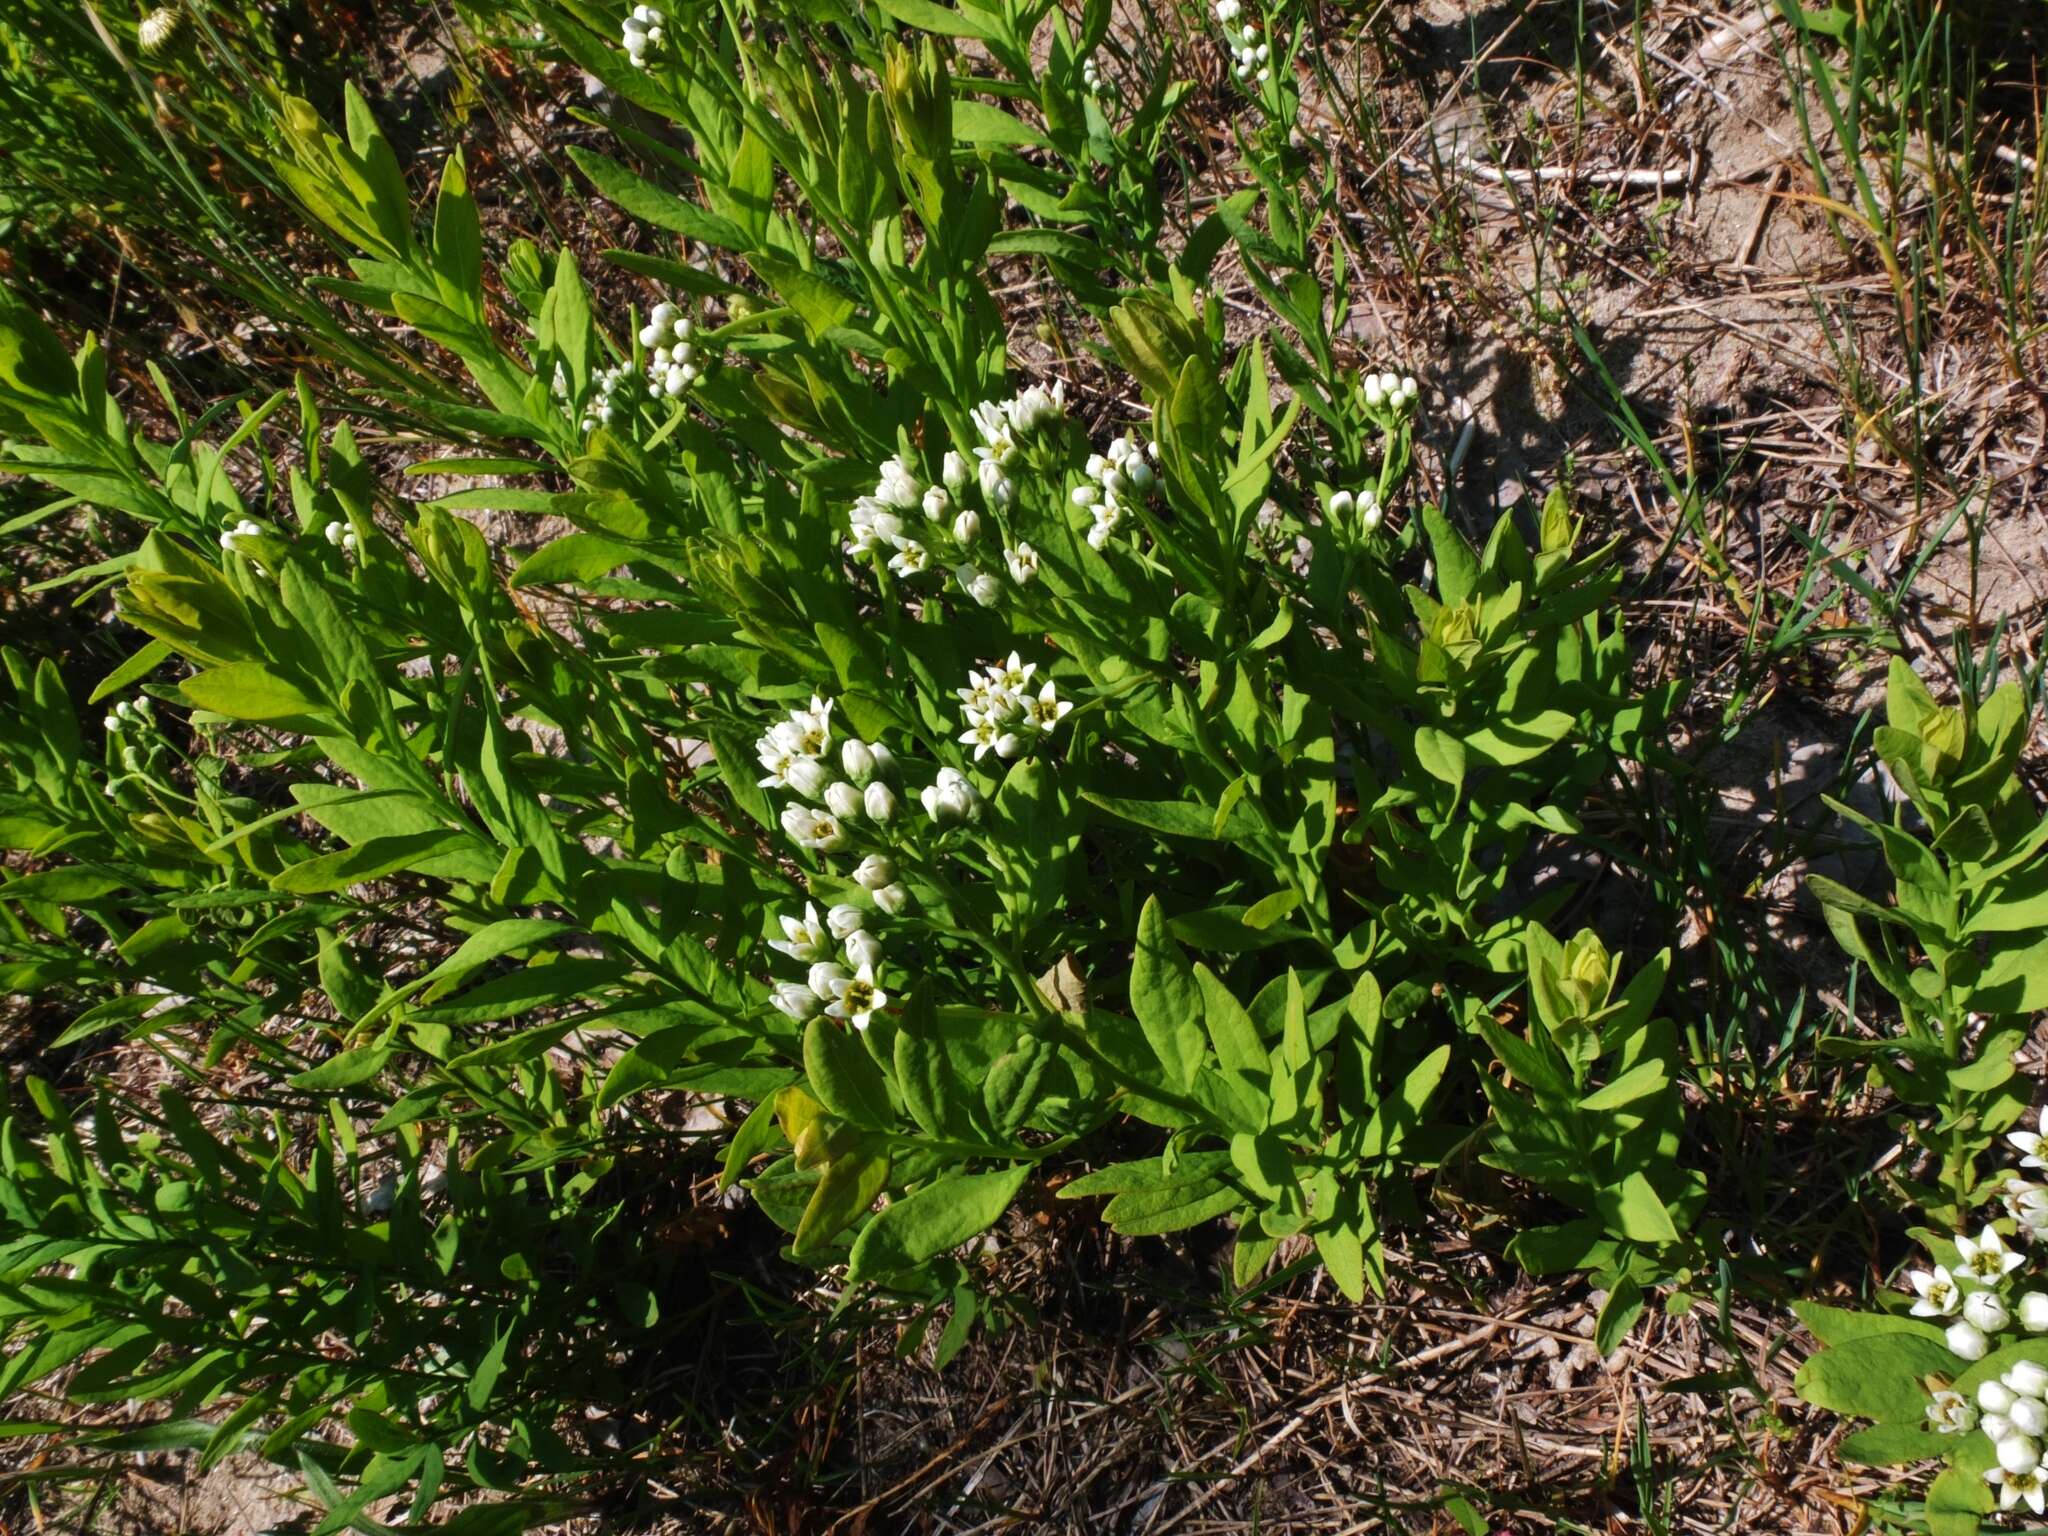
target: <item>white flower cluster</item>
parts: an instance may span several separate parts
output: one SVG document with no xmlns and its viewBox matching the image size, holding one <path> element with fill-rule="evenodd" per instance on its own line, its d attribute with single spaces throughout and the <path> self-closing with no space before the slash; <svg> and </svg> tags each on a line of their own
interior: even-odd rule
<svg viewBox="0 0 2048 1536">
<path fill-rule="evenodd" d="M 103 720 L 104 728 L 109 735 L 117 734 L 128 726 L 146 729 L 153 724 L 152 706 L 146 695 L 131 701 L 120 701 Z"/>
<path fill-rule="evenodd" d="M 1049 735 L 1074 707 L 1071 701 L 1059 698 L 1054 682 L 1048 678 L 1034 696 L 1029 687 L 1038 664 L 1024 662 L 1014 650 L 1004 662 L 968 672 L 968 685 L 958 690 L 967 727 L 957 740 L 973 747 L 976 761 L 991 751 L 1004 761 L 1021 755 L 1039 738 Z"/>
<path fill-rule="evenodd" d="M 2048 1367 L 2024 1360 L 1995 1379 L 1980 1382 L 1976 1392 L 1975 1423 L 1993 1443 L 1996 1464 L 1985 1471 L 1985 1480 L 1998 1489 L 2001 1510 L 2011 1510 L 2024 1501 L 2035 1514 L 2044 1513 L 2045 1496 L 2042 1468 L 2042 1439 L 2048 1432 Z M 1946 1422 L 1960 1422 L 1971 1415 L 1972 1406 L 1951 1391 L 1939 1395 L 1956 1401 L 1942 1405 Z"/>
<path fill-rule="evenodd" d="M 900 454 L 882 463 L 874 491 L 857 499 L 849 517 L 851 533 L 845 552 L 857 556 L 890 548 L 888 567 L 902 579 L 949 567 L 958 587 L 980 606 L 991 606 L 1001 597 L 1001 582 L 975 562 L 970 552 L 982 534 L 982 514 L 964 502 L 971 484 L 967 458 L 951 449 L 944 456 L 939 483 L 927 485 Z M 1064 417 L 1064 383 L 1031 386 L 1005 402 L 983 401 L 971 413 L 979 439 L 973 481 L 987 510 L 1000 515 L 1015 503 L 1016 488 L 1010 472 L 1022 468 L 1022 443 Z M 1023 586 L 1037 577 L 1040 561 L 1033 546 L 1021 541 L 1002 550 L 1011 579 Z M 926 527 L 918 530 L 909 518 L 913 512 L 921 513 Z"/>
<path fill-rule="evenodd" d="M 1367 407 L 1376 410 L 1388 407 L 1397 414 L 1413 412 L 1420 388 L 1413 376 L 1398 376 L 1390 372 L 1367 374 L 1360 385 Z"/>
<path fill-rule="evenodd" d="M 1270 79 L 1270 45 L 1262 40 L 1256 21 L 1244 20 L 1237 26 L 1243 16 L 1242 0 L 1216 0 L 1215 14 L 1233 54 L 1235 75 L 1241 81 L 1262 84 Z"/>
<path fill-rule="evenodd" d="M 220 548 L 230 552 L 239 552 L 237 541 L 246 537 L 262 537 L 265 531 L 260 525 L 248 518 L 243 518 L 232 527 L 223 530 L 219 537 Z"/>
<path fill-rule="evenodd" d="M 1123 521 L 1129 498 L 1146 495 L 1156 483 L 1157 443 L 1148 444 L 1142 448 L 1129 436 L 1119 436 L 1111 440 L 1106 454 L 1091 454 L 1084 468 L 1091 481 L 1075 487 L 1069 496 L 1074 505 L 1090 509 L 1094 521 L 1086 537 L 1089 545 L 1100 551 Z"/>
<path fill-rule="evenodd" d="M 888 997 L 875 976 L 883 955 L 881 943 L 866 929 L 867 913 L 845 902 L 831 907 L 821 923 L 814 903 L 806 902 L 802 917 L 779 916 L 785 938 L 769 941 L 769 947 L 808 967 L 804 983 L 778 982 L 771 992 L 772 1005 L 789 1017 L 802 1022 L 822 1012 L 861 1031 L 869 1027 L 874 1011 L 886 1005 Z M 879 856 L 872 856 L 861 868 L 888 862 Z M 844 964 L 833 958 L 843 954 Z"/>
<path fill-rule="evenodd" d="M 1382 523 L 1384 512 L 1376 487 L 1367 486 L 1355 494 L 1347 490 L 1339 490 L 1332 493 L 1328 500 L 1327 509 L 1332 521 L 1350 521 L 1355 513 L 1358 526 L 1365 532 L 1372 532 Z"/>
<path fill-rule="evenodd" d="M 1033 384 L 1004 402 L 982 401 L 971 412 L 980 442 L 975 448 L 978 481 L 985 503 L 996 512 L 1007 511 L 1017 495 L 1011 473 L 1019 464 L 1022 442 L 1057 423 L 1065 415 L 1064 380 L 1060 380 L 1050 388 Z"/>
<path fill-rule="evenodd" d="M 327 542 L 342 550 L 345 556 L 355 554 L 358 548 L 358 537 L 346 521 L 336 519 L 327 523 L 322 531 Z"/>
<path fill-rule="evenodd" d="M 887 780 L 895 764 L 885 744 L 848 739 L 840 748 L 839 763 L 845 777 L 835 775 L 828 760 L 832 744 L 831 703 L 814 695 L 807 707 L 793 711 L 755 742 L 756 755 L 767 776 L 758 781 L 763 788 L 783 788 L 822 805 L 790 805 L 781 812 L 780 825 L 798 846 L 817 852 L 833 852 L 846 845 L 848 823 L 863 819 L 882 825 L 894 819 L 899 801 Z M 878 856 L 864 860 L 854 879 L 873 892 L 878 905 L 888 912 L 900 911 L 908 902 L 908 891 L 896 881 L 887 860 Z"/>
<path fill-rule="evenodd" d="M 1948 1349 L 1965 1361 L 1980 1361 L 1991 1351 L 1994 1337 L 2016 1325 L 2028 1334 L 2048 1334 L 2048 1292 L 2027 1289 L 2009 1301 L 2003 1292 L 2026 1258 L 1987 1223 L 1976 1237 L 1956 1236 L 1955 1270 L 1940 1264 L 1907 1274 L 1915 1297 L 1910 1314 L 1924 1318 L 1957 1318 L 1945 1330 Z M 1953 1390 L 1934 1391 L 1925 1415 L 1936 1432 L 1959 1434 L 1980 1427 L 1995 1447 L 1996 1463 L 1984 1475 L 1998 1490 L 2001 1509 L 2011 1510 L 2023 1502 L 2038 1515 L 2048 1503 L 2048 1476 L 2043 1467 L 2043 1442 L 2048 1439 L 2048 1367 L 2024 1361 L 1996 1379 L 1979 1384 L 1974 1404 Z M 2004 1183 L 1998 1198 L 2024 1238 L 2048 1236 L 2048 1187 L 2015 1174 Z M 2015 1131 L 2007 1139 L 2021 1153 L 2020 1168 L 2048 1172 L 2041 1134 Z"/>
<path fill-rule="evenodd" d="M 664 301 L 655 306 L 639 335 L 640 344 L 650 350 L 647 372 L 648 383 L 655 395 L 674 398 L 695 385 L 703 374 L 692 339 L 693 320 L 673 303 Z"/>
<path fill-rule="evenodd" d="M 1083 62 L 1082 69 L 1084 87 L 1088 93 L 1099 97 L 1105 93 L 1107 86 L 1098 68 L 1095 55 L 1091 53 Z"/>
<path fill-rule="evenodd" d="M 630 366 L 624 362 L 604 369 L 594 376 L 592 397 L 580 422 L 580 429 L 587 434 L 601 425 L 612 425 L 619 411 L 626 408 L 628 398 L 636 387 L 636 381 Z"/>
<path fill-rule="evenodd" d="M 622 43 L 635 68 L 646 68 L 646 54 L 661 45 L 664 35 L 664 18 L 661 12 L 648 4 L 636 4 L 622 24 Z"/>
</svg>

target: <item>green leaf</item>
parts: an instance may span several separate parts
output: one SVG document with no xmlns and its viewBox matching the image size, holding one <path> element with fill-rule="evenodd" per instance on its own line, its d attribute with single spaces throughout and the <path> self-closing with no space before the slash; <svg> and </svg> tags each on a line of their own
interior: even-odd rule
<svg viewBox="0 0 2048 1536">
<path fill-rule="evenodd" d="M 821 336 L 846 322 L 857 307 L 851 298 L 817 272 L 809 271 L 786 259 L 757 251 L 748 253 L 746 260 L 759 276 L 775 290 L 816 336 Z"/>
<path fill-rule="evenodd" d="M 857 1217 L 866 1212 L 887 1184 L 891 1164 L 887 1153 L 876 1147 L 860 1142 L 834 1156 L 818 1181 L 800 1219 L 791 1249 L 800 1257 L 816 1253 Z"/>
<path fill-rule="evenodd" d="M 1201 991 L 1184 955 L 1172 937 L 1157 897 L 1149 897 L 1140 915 L 1130 987 L 1132 1011 L 1165 1072 L 1168 1085 L 1183 1089 L 1192 1081 L 1204 1058 Z"/>
<path fill-rule="evenodd" d="M 508 585 L 513 588 L 560 584 L 567 585 L 588 583 L 629 562 L 636 554 L 630 547 L 589 532 L 576 532 L 550 542 L 529 554 L 510 577 Z"/>
<path fill-rule="evenodd" d="M 693 240 L 736 252 L 746 251 L 750 244 L 744 232 L 731 222 L 650 184 L 618 163 L 574 145 L 567 151 L 572 161 L 603 197 L 633 217 Z"/>
<path fill-rule="evenodd" d="M 1619 1186 L 1600 1191 L 1596 1198 L 1602 1215 L 1612 1230 L 1634 1241 L 1655 1244 L 1675 1243 L 1679 1236 L 1668 1209 L 1644 1173 L 1639 1170 L 1628 1175 Z"/>
<path fill-rule="evenodd" d="M 1641 1286 L 1632 1276 L 1624 1274 L 1614 1285 L 1601 1307 L 1596 1319 L 1594 1336 L 1595 1348 L 1602 1357 L 1610 1356 L 1623 1341 L 1644 1309 L 1645 1299 Z"/>
<path fill-rule="evenodd" d="M 1932 1458 L 1945 1458 L 1956 1449 L 1956 1437 L 1932 1431 L 1923 1420 L 1918 1423 L 1900 1422 L 1873 1425 L 1844 1438 L 1837 1449 L 1842 1460 L 1865 1465 L 1899 1465 Z"/>
<path fill-rule="evenodd" d="M 1945 1337 L 1943 1329 L 1923 1320 L 1891 1313 L 1840 1308 L 1809 1301 L 1793 1301 L 1790 1308 L 1812 1334 L 1825 1346 L 1834 1347 L 1858 1338 L 1898 1334 L 1912 1334 L 1941 1344 Z"/>
<path fill-rule="evenodd" d="M 1031 1171 L 1031 1164 L 1019 1164 L 997 1172 L 948 1176 L 884 1207 L 865 1227 L 852 1247 L 846 1276 L 851 1283 L 915 1268 L 986 1231 L 1000 1218 Z"/>
<path fill-rule="evenodd" d="M 1810 1357 L 1796 1373 L 1794 1385 L 1800 1396 L 1813 1405 L 1841 1414 L 1887 1422 L 1910 1422 L 1922 1419 L 1929 1398 L 1922 1379 L 1934 1375 L 1953 1377 L 1960 1362 L 1943 1344 L 1913 1334 L 1893 1333 L 1850 1339 Z"/>
<path fill-rule="evenodd" d="M 264 663 L 244 660 L 213 667 L 184 680 L 179 686 L 183 695 L 193 706 L 232 719 L 274 725 L 311 734 L 324 734 L 337 728 L 323 705 Z"/>
<path fill-rule="evenodd" d="M 1461 786 L 1466 772 L 1466 750 L 1463 742 L 1436 728 L 1425 725 L 1416 728 L 1414 742 L 1418 762 L 1429 773 L 1454 788 Z"/>
<path fill-rule="evenodd" d="M 803 1042 L 804 1065 L 812 1092 L 833 1114 L 869 1130 L 886 1131 L 896 1124 L 886 1081 L 874 1058 L 851 1030 L 821 1015 L 812 1019 L 806 1029 Z"/>
<path fill-rule="evenodd" d="M 292 1087 L 308 1091 L 334 1091 L 358 1085 L 375 1077 L 396 1054 L 395 1048 L 379 1045 L 365 1045 L 338 1054 L 317 1067 L 288 1078 Z"/>
<path fill-rule="evenodd" d="M 878 7 L 894 19 L 923 31 L 943 36 L 964 37 L 987 41 L 992 37 L 987 27 L 976 18 L 925 0 L 877 0 Z M 955 103 L 953 109 L 956 114 L 965 103 Z"/>
</svg>

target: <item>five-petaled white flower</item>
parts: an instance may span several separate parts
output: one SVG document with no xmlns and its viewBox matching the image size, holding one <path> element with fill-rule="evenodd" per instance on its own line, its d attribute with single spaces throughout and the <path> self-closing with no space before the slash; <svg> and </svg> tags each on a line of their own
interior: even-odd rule
<svg viewBox="0 0 2048 1536">
<path fill-rule="evenodd" d="M 1058 697 L 1054 683 L 1049 679 L 1037 695 L 1024 700 L 1024 716 L 1028 724 L 1042 733 L 1049 733 L 1073 710 L 1073 702 Z"/>
<path fill-rule="evenodd" d="M 1977 1425 L 1978 1415 L 1972 1404 L 1960 1394 L 1950 1390 L 1940 1390 L 1933 1393 L 1925 1415 L 1929 1426 L 1935 1433 L 1954 1434 L 1966 1433 Z"/>
<path fill-rule="evenodd" d="M 769 940 L 769 947 L 800 963 L 807 965 L 828 958 L 831 951 L 826 929 L 821 923 L 814 903 L 807 902 L 801 918 L 785 915 L 778 917 L 785 936 L 782 940 Z"/>
<path fill-rule="evenodd" d="M 887 995 L 876 982 L 872 965 L 863 963 L 852 978 L 841 976 L 832 980 L 833 1000 L 826 1009 L 827 1014 L 861 1030 L 868 1028 L 873 1012 L 887 1004 Z"/>
<path fill-rule="evenodd" d="M 800 847 L 819 852 L 834 851 L 845 843 L 845 833 L 837 818 L 826 812 L 803 806 L 792 806 L 784 808 L 780 819 L 783 829 Z"/>
<path fill-rule="evenodd" d="M 1021 542 L 1013 547 L 1006 547 L 1004 551 L 1005 560 L 1012 578 L 1019 585 L 1028 585 L 1037 577 L 1040 567 L 1039 555 L 1029 543 Z"/>
<path fill-rule="evenodd" d="M 1946 1264 L 1938 1264 L 1931 1270 L 1914 1270 L 1906 1279 L 1920 1295 L 1913 1305 L 1913 1316 L 1918 1317 L 1947 1317 L 1962 1304 L 1962 1292 L 1956 1288 L 1956 1276 L 1951 1275 Z"/>
<path fill-rule="evenodd" d="M 1985 1285 L 1995 1284 L 2025 1261 L 2021 1254 L 2006 1247 L 1996 1230 L 1987 1224 L 1975 1240 L 1965 1235 L 1958 1235 L 1955 1242 L 1959 1257 L 1958 1273 Z"/>
<path fill-rule="evenodd" d="M 2043 1138 L 2038 1132 L 2014 1131 L 2007 1134 L 2008 1143 L 2021 1153 L 2020 1167 L 2048 1171 L 2048 1159 L 2041 1155 Z"/>
<path fill-rule="evenodd" d="M 2008 1512 L 2024 1502 L 2036 1516 L 2048 1512 L 2048 1499 L 2044 1499 L 2044 1483 L 2038 1468 L 2020 1472 L 2009 1472 L 2002 1466 L 1994 1466 L 1985 1473 L 1986 1481 L 1998 1489 L 2000 1510 Z"/>
</svg>

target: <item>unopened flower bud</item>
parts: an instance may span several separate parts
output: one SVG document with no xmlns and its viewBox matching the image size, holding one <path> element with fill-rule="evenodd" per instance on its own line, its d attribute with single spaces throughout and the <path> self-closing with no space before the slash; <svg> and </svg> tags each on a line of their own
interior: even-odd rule
<svg viewBox="0 0 2048 1536">
<path fill-rule="evenodd" d="M 869 855 L 857 866 L 853 877 L 856 883 L 872 891 L 892 882 L 894 878 L 894 869 L 892 861 L 884 855 Z"/>
<path fill-rule="evenodd" d="M 863 811 L 862 793 L 849 783 L 842 780 L 829 783 L 824 792 L 824 801 L 828 809 L 836 816 L 847 819 L 857 816 Z"/>
<path fill-rule="evenodd" d="M 878 908 L 888 915 L 897 915 L 909 904 L 909 892 L 903 884 L 897 882 L 880 887 L 873 892 L 873 898 Z"/>
<path fill-rule="evenodd" d="M 867 815 L 878 823 L 885 823 L 893 818 L 897 809 L 897 798 L 890 786 L 879 780 L 873 780 L 866 785 L 863 797 L 863 807 Z"/>
</svg>

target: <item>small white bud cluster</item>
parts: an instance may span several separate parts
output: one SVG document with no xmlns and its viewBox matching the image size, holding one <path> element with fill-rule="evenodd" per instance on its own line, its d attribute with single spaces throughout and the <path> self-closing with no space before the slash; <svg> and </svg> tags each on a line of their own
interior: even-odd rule
<svg viewBox="0 0 2048 1536">
<path fill-rule="evenodd" d="M 327 523 L 323 530 L 323 535 L 328 543 L 342 550 L 345 556 L 355 555 L 358 548 L 358 537 L 348 523 L 342 520 L 336 519 Z"/>
<path fill-rule="evenodd" d="M 802 1022 L 822 1012 L 861 1031 L 870 1025 L 873 1013 L 889 1001 L 875 977 L 883 957 L 882 945 L 865 927 L 866 913 L 850 904 L 835 904 L 821 923 L 814 903 L 807 902 L 802 917 L 778 916 L 784 939 L 769 941 L 769 946 L 808 968 L 804 983 L 782 982 L 772 986 L 771 1004 L 792 1019 Z M 845 965 L 834 959 L 834 942 L 841 944 Z"/>
<path fill-rule="evenodd" d="M 1059 698 L 1054 682 L 1047 678 L 1034 696 L 1029 687 L 1038 664 L 1024 662 L 1014 650 L 1004 662 L 968 672 L 967 686 L 957 690 L 967 727 L 957 740 L 973 747 L 976 761 L 993 751 L 999 759 L 1010 760 L 1029 750 L 1037 740 L 1050 734 L 1074 707 L 1071 701 Z"/>
<path fill-rule="evenodd" d="M 2038 1516 L 2048 1502 L 2048 1487 L 2043 1487 L 2042 1440 L 2048 1433 L 2048 1367 L 2024 1360 L 1996 1378 L 1979 1383 L 1976 1392 L 1976 1425 L 1994 1445 L 1995 1464 L 1984 1472 L 1985 1480 L 1998 1490 L 2001 1510 L 2011 1510 L 2024 1503 Z M 1948 1433 L 1947 1423 L 1960 1422 L 1970 1405 L 1941 1404 L 1938 1398 L 1928 1411 L 1929 1422 Z M 1937 1419 L 1937 1406 L 1944 1414 Z"/>
<path fill-rule="evenodd" d="M 1377 529 L 1383 520 L 1384 512 L 1376 487 L 1366 486 L 1356 493 L 1346 490 L 1337 490 L 1330 495 L 1326 507 L 1332 523 L 1345 523 L 1355 519 L 1359 530 L 1369 533 Z"/>
<path fill-rule="evenodd" d="M 637 380 L 629 364 L 621 363 L 604 369 L 594 376 L 592 397 L 581 419 L 580 429 L 587 434 L 595 430 L 599 425 L 613 425 L 622 411 L 629 408 L 630 398 L 637 388 Z"/>
<path fill-rule="evenodd" d="M 1095 55 L 1091 53 L 1083 62 L 1082 67 L 1083 84 L 1089 94 L 1099 97 L 1106 93 L 1107 84 L 1100 73 Z"/>
<path fill-rule="evenodd" d="M 647 380 L 654 395 L 674 398 L 695 386 L 702 376 L 702 366 L 691 338 L 694 330 L 692 318 L 673 303 L 665 301 L 655 306 L 639 335 L 640 344 L 649 350 Z"/>
<path fill-rule="evenodd" d="M 1411 376 L 1398 376 L 1390 372 L 1366 375 L 1361 385 L 1361 390 L 1368 408 L 1375 410 L 1387 409 L 1398 415 L 1414 411 L 1419 389 L 1416 379 Z"/>
<path fill-rule="evenodd" d="M 220 548 L 230 552 L 238 552 L 238 540 L 247 537 L 262 537 L 265 531 L 260 525 L 248 518 L 243 518 L 230 528 L 225 529 L 219 536 Z"/>
<path fill-rule="evenodd" d="M 144 696 L 131 701 L 119 701 L 103 719 L 103 727 L 109 735 L 115 735 L 130 727 L 146 730 L 154 723 L 151 702 Z"/>
<path fill-rule="evenodd" d="M 648 4 L 636 4 L 622 23 L 622 43 L 635 68 L 646 68 L 648 52 L 659 48 L 664 38 L 664 18 L 661 12 Z"/>
<path fill-rule="evenodd" d="M 813 695 L 808 706 L 792 711 L 756 740 L 755 751 L 766 776 L 758 782 L 762 788 L 783 788 L 819 805 L 791 804 L 779 815 L 782 829 L 798 846 L 817 852 L 835 852 L 847 844 L 850 825 L 861 820 L 883 827 L 896 817 L 899 801 L 891 783 L 896 763 L 885 744 L 850 738 L 842 743 L 837 757 L 844 777 L 834 775 L 830 761 L 832 702 Z M 896 881 L 888 858 L 877 855 L 866 858 L 855 872 L 855 880 L 874 893 L 877 904 L 893 914 L 908 904 L 908 890 Z"/>
<path fill-rule="evenodd" d="M 1100 551 L 1121 524 L 1131 499 L 1148 494 L 1157 482 L 1157 443 L 1140 446 L 1129 436 L 1118 436 L 1111 441 L 1105 454 L 1091 454 L 1084 468 L 1091 481 L 1075 487 L 1069 497 L 1074 505 L 1089 508 L 1094 521 L 1086 537 L 1090 546 Z"/>
<path fill-rule="evenodd" d="M 997 513 L 1009 510 L 1017 492 L 1011 474 L 1020 462 L 1021 441 L 1049 429 L 1065 416 L 1064 380 L 1049 388 L 1033 384 L 1004 402 L 982 401 L 970 412 L 980 441 L 973 451 L 978 462 L 977 477 L 985 504 Z"/>
<path fill-rule="evenodd" d="M 1270 45 L 1262 39 L 1257 22 L 1244 18 L 1241 0 L 1216 0 L 1215 15 L 1233 55 L 1235 77 L 1241 81 L 1262 84 L 1270 79 Z"/>
<path fill-rule="evenodd" d="M 949 767 L 940 767 L 935 783 L 920 792 L 920 802 L 933 823 L 941 829 L 979 819 L 984 803 L 982 797 L 971 781 L 958 771 Z"/>
</svg>

